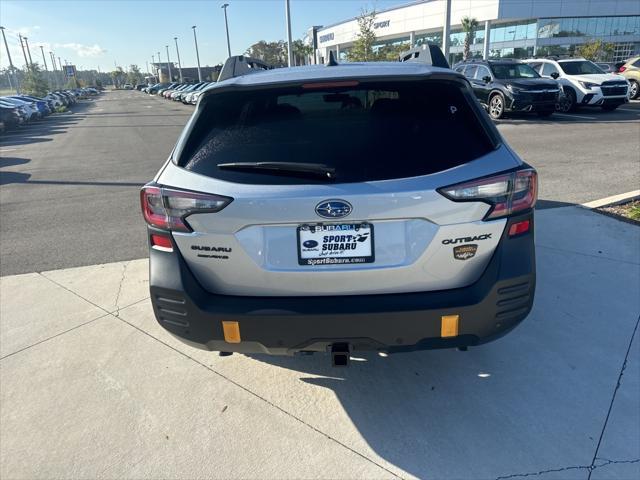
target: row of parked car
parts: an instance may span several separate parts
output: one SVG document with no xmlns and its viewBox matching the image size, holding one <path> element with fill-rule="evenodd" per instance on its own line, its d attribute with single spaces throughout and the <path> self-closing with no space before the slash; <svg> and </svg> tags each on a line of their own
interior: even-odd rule
<svg viewBox="0 0 640 480">
<path fill-rule="evenodd" d="M 615 110 L 619 106 L 640 96 L 640 57 L 635 57 L 618 66 L 618 73 L 606 72 L 597 64 L 583 58 L 563 58 L 550 57 L 530 59 L 522 61 L 510 59 L 488 60 L 471 60 L 454 65 L 454 70 L 464 75 L 470 82 L 477 98 L 493 119 L 499 119 L 509 113 L 535 112 L 540 116 L 550 116 L 556 111 L 567 113 L 574 111 L 581 107 L 598 107 L 607 111 Z"/>
<path fill-rule="evenodd" d="M 50 92 L 45 96 L 39 97 L 23 94 L 19 94 L 0 97 L 0 131 L 16 128 L 24 124 L 38 120 L 54 112 L 61 107 L 68 107 L 76 103 L 78 99 L 83 99 L 100 94 L 98 90 L 94 88 L 79 88 L 77 89 L 61 90 Z"/>
<path fill-rule="evenodd" d="M 161 96 L 166 99 L 180 101 L 185 104 L 196 104 L 201 94 L 210 86 L 214 85 L 216 82 L 206 82 L 188 83 L 181 83 L 177 82 L 171 83 L 158 83 L 149 86 L 145 85 L 136 85 L 134 88 L 145 93 Z"/>
</svg>

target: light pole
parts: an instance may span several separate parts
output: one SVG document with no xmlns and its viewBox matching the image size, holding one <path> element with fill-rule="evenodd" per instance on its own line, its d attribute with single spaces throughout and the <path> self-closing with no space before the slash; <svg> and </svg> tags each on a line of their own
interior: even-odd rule
<svg viewBox="0 0 640 480">
<path fill-rule="evenodd" d="M 288 67 L 294 66 L 293 55 L 292 41 L 291 28 L 290 5 L 290 0 L 285 0 L 286 13 L 287 31 L 288 53 Z"/>
<path fill-rule="evenodd" d="M 23 37 L 25 42 L 26 47 L 29 59 L 29 63 L 31 67 L 32 69 L 33 67 L 33 63 L 29 48 L 28 41 L 27 37 Z"/>
<path fill-rule="evenodd" d="M 449 62 L 450 42 L 450 31 L 451 27 L 450 23 L 451 15 L 451 0 L 446 0 L 445 11 L 445 16 L 443 30 L 442 45 L 442 49 L 445 59 Z"/>
<path fill-rule="evenodd" d="M 48 71 L 48 69 L 44 52 L 43 47 L 41 44 L 40 47 L 42 55 L 45 71 Z"/>
<path fill-rule="evenodd" d="M 196 25 L 192 26 L 194 37 L 195 46 L 196 52 L 197 63 L 198 77 L 199 82 L 202 82 L 202 76 L 201 72 L 199 56 L 197 40 L 196 31 Z"/>
<path fill-rule="evenodd" d="M 221 7 L 224 11 L 224 13 L 226 32 L 227 41 L 228 57 L 232 56 L 231 55 L 230 43 L 229 36 L 228 20 L 227 15 L 227 7 L 230 5 L 226 3 L 221 6 Z"/>
<path fill-rule="evenodd" d="M 26 54 L 25 48 L 24 47 L 23 38 L 20 33 L 18 36 L 20 41 L 20 43 L 24 58 L 25 62 L 25 66 L 26 66 L 28 70 L 29 66 L 29 63 Z"/>
<path fill-rule="evenodd" d="M 170 62 L 169 53 L 169 48 L 167 44 L 166 46 L 167 62 L 168 72 L 170 80 L 171 81 L 172 79 L 172 75 Z"/>
<path fill-rule="evenodd" d="M 158 72 L 158 81 L 160 81 L 160 77 L 161 69 L 160 64 L 161 66 L 161 58 L 159 50 L 157 53 L 158 63 L 157 74 Z M 170 80 L 169 83 L 171 83 Z"/>
<path fill-rule="evenodd" d="M 16 93 L 19 93 L 19 90 L 17 76 L 15 75 L 15 71 L 10 53 L 6 39 L 5 32 L 4 33 L 5 27 L 0 26 L 0 30 L 2 31 L 2 34 L 6 51 L 8 57 L 10 68 L 10 74 L 13 74 L 16 85 L 15 87 L 16 89 Z"/>
<path fill-rule="evenodd" d="M 183 76 L 181 67 L 181 63 L 178 46 L 177 37 L 174 37 L 176 48 L 178 62 L 179 74 L 180 82 L 183 83 Z"/>
<path fill-rule="evenodd" d="M 54 53 L 51 51 L 49 52 L 51 63 L 52 61 L 53 69 L 53 78 L 55 79 L 56 87 L 60 88 L 61 84 L 60 83 L 60 78 L 58 74 L 58 71 L 56 66 Z"/>
</svg>

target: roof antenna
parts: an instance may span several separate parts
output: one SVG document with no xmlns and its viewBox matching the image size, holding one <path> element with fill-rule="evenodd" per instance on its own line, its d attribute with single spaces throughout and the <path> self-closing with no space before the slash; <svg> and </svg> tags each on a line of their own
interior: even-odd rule
<svg viewBox="0 0 640 480">
<path fill-rule="evenodd" d="M 325 66 L 336 66 L 339 64 L 338 63 L 335 58 L 333 50 L 330 50 L 327 62 L 326 61 Z"/>
</svg>

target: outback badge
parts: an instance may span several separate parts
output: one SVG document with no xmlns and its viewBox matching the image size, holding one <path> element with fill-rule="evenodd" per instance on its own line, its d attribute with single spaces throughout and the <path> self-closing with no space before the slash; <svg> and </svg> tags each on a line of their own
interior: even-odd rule
<svg viewBox="0 0 640 480">
<path fill-rule="evenodd" d="M 453 248 L 453 254 L 455 259 L 462 260 L 466 260 L 474 257 L 477 251 L 478 245 L 476 244 L 467 244 L 465 245 L 457 246 Z"/>
</svg>

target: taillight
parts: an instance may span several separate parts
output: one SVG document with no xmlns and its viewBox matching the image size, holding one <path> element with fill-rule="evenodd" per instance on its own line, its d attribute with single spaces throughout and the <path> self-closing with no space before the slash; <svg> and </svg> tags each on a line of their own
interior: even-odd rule
<svg viewBox="0 0 640 480">
<path fill-rule="evenodd" d="M 140 196 L 142 212 L 146 222 L 151 226 L 166 230 L 185 232 L 191 232 L 192 230 L 184 218 L 195 213 L 214 213 L 220 211 L 233 200 L 228 197 L 180 190 L 152 185 L 146 185 L 141 190 Z"/>
<path fill-rule="evenodd" d="M 173 247 L 170 237 L 169 239 L 169 234 L 151 234 L 150 239 L 151 247 L 159 250 L 164 251 L 173 252 Z"/>
<path fill-rule="evenodd" d="M 485 220 L 500 218 L 534 207 L 537 199 L 537 173 L 532 169 L 525 169 L 462 183 L 442 188 L 437 191 L 453 201 L 482 201 L 493 206 L 485 216 Z"/>
<path fill-rule="evenodd" d="M 526 220 L 515 223 L 513 223 L 510 227 L 508 232 L 510 237 L 517 236 L 525 233 L 529 231 L 530 227 L 530 220 Z"/>
<path fill-rule="evenodd" d="M 618 73 L 620 73 L 624 72 L 627 68 L 624 66 L 620 66 L 618 70 Z"/>
</svg>

